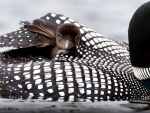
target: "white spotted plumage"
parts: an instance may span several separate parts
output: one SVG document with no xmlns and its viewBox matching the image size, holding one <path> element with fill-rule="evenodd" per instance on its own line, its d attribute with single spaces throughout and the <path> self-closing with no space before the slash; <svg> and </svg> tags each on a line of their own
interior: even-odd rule
<svg viewBox="0 0 150 113">
<path fill-rule="evenodd" d="M 52 95 L 58 93 L 58 100 L 64 99 L 65 96 L 68 95 L 68 100 L 72 100 L 77 96 L 82 99 L 84 99 L 82 96 L 93 101 L 96 100 L 105 100 L 109 99 L 111 100 L 120 99 L 128 99 L 130 94 L 130 87 L 127 86 L 133 86 L 142 90 L 140 91 L 146 93 L 140 94 L 139 98 L 145 98 L 147 94 L 148 90 L 141 85 L 134 77 L 132 67 L 129 60 L 129 54 L 126 48 L 123 47 L 118 43 L 111 39 L 107 38 L 104 36 L 83 25 L 80 24 L 72 19 L 66 17 L 62 15 L 51 13 L 42 18 L 50 21 L 54 20 L 54 23 L 57 25 L 64 23 L 73 23 L 79 27 L 82 34 L 81 37 L 81 41 L 77 45 L 77 49 L 83 57 L 79 59 L 77 58 L 73 59 L 72 57 L 67 58 L 63 56 L 56 57 L 57 60 L 61 60 L 61 58 L 69 61 L 62 62 L 58 62 L 46 61 L 44 60 L 40 62 L 31 62 L 24 64 L 19 65 L 20 70 L 16 69 L 15 74 L 23 73 L 23 77 L 19 76 L 21 80 L 25 78 L 26 81 L 25 84 L 29 90 L 33 87 L 33 83 L 37 87 L 37 91 L 39 96 L 43 96 L 45 92 L 41 89 L 45 90 Z M 26 30 L 22 30 L 22 32 L 14 32 L 15 36 L 21 36 L 22 41 L 20 41 L 20 47 L 24 40 L 28 40 L 29 45 L 32 45 L 34 41 L 34 36 Z M 37 94 L 32 89 L 29 95 L 32 97 Z M 12 64 L 11 66 L 7 64 L 7 67 L 15 66 L 19 64 Z M 117 95 L 119 96 L 113 96 L 113 99 L 108 95 Z M 4 76 L 9 78 L 9 73 Z M 10 86 L 10 90 L 14 90 L 11 88 L 14 86 Z M 121 92 L 126 92 L 126 95 L 125 95 Z M 53 100 L 53 96 L 49 98 Z M 8 84 L 10 83 L 5 83 Z"/>
</svg>

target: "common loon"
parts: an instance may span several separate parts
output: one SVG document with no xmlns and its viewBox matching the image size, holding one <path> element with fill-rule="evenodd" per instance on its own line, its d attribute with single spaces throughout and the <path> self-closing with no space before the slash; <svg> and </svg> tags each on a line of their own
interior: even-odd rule
<svg viewBox="0 0 150 113">
<path fill-rule="evenodd" d="M 92 101 L 109 100 L 118 100 L 141 99 L 146 99 L 149 94 L 149 90 L 140 83 L 137 78 L 135 78 L 131 63 L 130 62 L 129 53 L 126 47 L 113 40 L 108 38 L 85 26 L 77 22 L 70 18 L 60 14 L 49 13 L 39 19 L 44 20 L 50 24 L 57 27 L 62 24 L 67 23 L 72 23 L 79 27 L 81 34 L 81 38 L 80 42 L 76 46 L 77 50 L 82 56 L 82 58 L 74 58 L 71 56 L 60 54 L 55 58 L 55 61 L 50 61 L 44 58 L 43 55 L 39 55 L 34 56 L 33 53 L 26 57 L 26 52 L 32 49 L 36 51 L 41 50 L 38 48 L 32 48 L 34 47 L 36 40 L 36 34 L 24 28 L 18 30 L 1 36 L 0 39 L 0 47 L 12 47 L 19 48 L 11 52 L 7 52 L 1 53 L 1 63 L 0 67 L 1 77 L 1 89 L 0 93 L 3 98 L 8 98 L 39 99 L 37 98 L 48 99 L 54 101 L 70 101 L 78 99 L 85 101 L 87 99 Z M 25 53 L 19 56 L 19 54 L 23 49 Z M 15 63 L 20 60 L 25 62 L 21 63 Z"/>
<path fill-rule="evenodd" d="M 129 46 L 130 56 L 131 64 L 133 65 L 133 69 L 135 77 L 146 87 L 149 89 L 150 89 L 150 2 L 147 2 L 137 9 L 137 10 L 134 14 L 130 22 L 128 32 L 129 42 Z"/>
</svg>

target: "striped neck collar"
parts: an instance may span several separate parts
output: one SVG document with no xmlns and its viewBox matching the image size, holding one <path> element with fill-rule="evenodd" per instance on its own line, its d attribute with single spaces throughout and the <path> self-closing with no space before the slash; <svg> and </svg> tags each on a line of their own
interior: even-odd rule
<svg viewBox="0 0 150 113">
<path fill-rule="evenodd" d="M 136 78 L 140 80 L 143 80 L 150 79 L 150 67 L 145 68 L 141 67 L 133 67 L 133 71 Z"/>
</svg>

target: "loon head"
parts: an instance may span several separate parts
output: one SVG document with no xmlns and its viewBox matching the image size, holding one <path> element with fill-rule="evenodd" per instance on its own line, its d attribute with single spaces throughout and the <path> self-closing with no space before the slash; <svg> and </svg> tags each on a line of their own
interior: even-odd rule
<svg viewBox="0 0 150 113">
<path fill-rule="evenodd" d="M 79 42 L 81 35 L 79 27 L 76 26 L 76 25 L 69 23 L 64 23 L 66 24 L 61 24 L 58 28 L 56 32 L 56 46 L 57 44 L 58 48 L 63 49 L 69 49 L 73 47 Z"/>
<path fill-rule="evenodd" d="M 147 2 L 138 8 L 134 14 L 130 22 L 128 31 L 129 43 L 129 48 L 131 64 L 132 64 L 135 77 L 145 86 L 149 89 L 150 89 L 150 2 Z"/>
</svg>

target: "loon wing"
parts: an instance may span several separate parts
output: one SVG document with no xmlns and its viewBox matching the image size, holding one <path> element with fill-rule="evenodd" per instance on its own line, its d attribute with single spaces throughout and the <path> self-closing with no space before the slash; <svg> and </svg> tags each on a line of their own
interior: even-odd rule
<svg viewBox="0 0 150 113">
<path fill-rule="evenodd" d="M 36 19 L 33 21 L 33 25 L 41 30 L 42 30 L 41 33 L 43 33 L 45 35 L 49 37 L 49 36 L 53 36 L 53 38 L 55 38 L 55 32 L 56 32 L 56 29 L 58 29 L 55 27 L 49 24 L 45 20 L 41 20 L 41 19 Z M 32 30 L 32 29 L 27 28 L 28 30 Z M 42 32 L 43 31 L 43 32 Z M 54 40 L 55 40 L 55 39 Z"/>
<path fill-rule="evenodd" d="M 27 29 L 28 30 L 33 32 L 36 33 L 37 36 L 41 38 L 38 38 L 38 41 L 36 42 L 37 46 L 43 47 L 47 45 L 56 45 L 55 33 L 57 28 L 56 27 L 49 24 L 44 20 L 39 19 L 35 19 L 31 25 L 25 25 L 25 26 Z M 43 35 L 40 35 L 41 34 Z"/>
<path fill-rule="evenodd" d="M 58 15 L 50 18 L 49 19 L 48 14 L 38 19 L 34 20 L 32 24 L 32 22 L 25 21 L 21 21 L 21 24 L 29 26 L 27 27 L 29 28 L 21 27 L 21 29 L 14 31 L 10 33 L 5 34 L 0 36 L 0 47 L 6 47 L 23 48 L 35 46 L 39 46 L 43 47 L 49 45 L 55 45 L 55 41 L 54 39 L 55 35 L 54 34 L 57 28 L 60 24 L 64 23 L 64 21 L 63 19 L 58 22 L 55 20 L 58 20 L 61 15 Z M 51 19 L 50 20 L 50 21 L 47 20 Z"/>
<path fill-rule="evenodd" d="M 0 47 L 10 47 L 19 48 L 23 48 L 28 47 L 35 46 L 36 39 L 36 35 L 35 34 L 31 32 L 26 29 L 19 29 L 19 30 L 11 32 L 12 33 L 8 33 L 0 36 Z"/>
<path fill-rule="evenodd" d="M 28 21 L 20 21 L 20 26 L 21 24 L 23 28 L 24 25 L 30 25 L 32 23 Z"/>
</svg>

